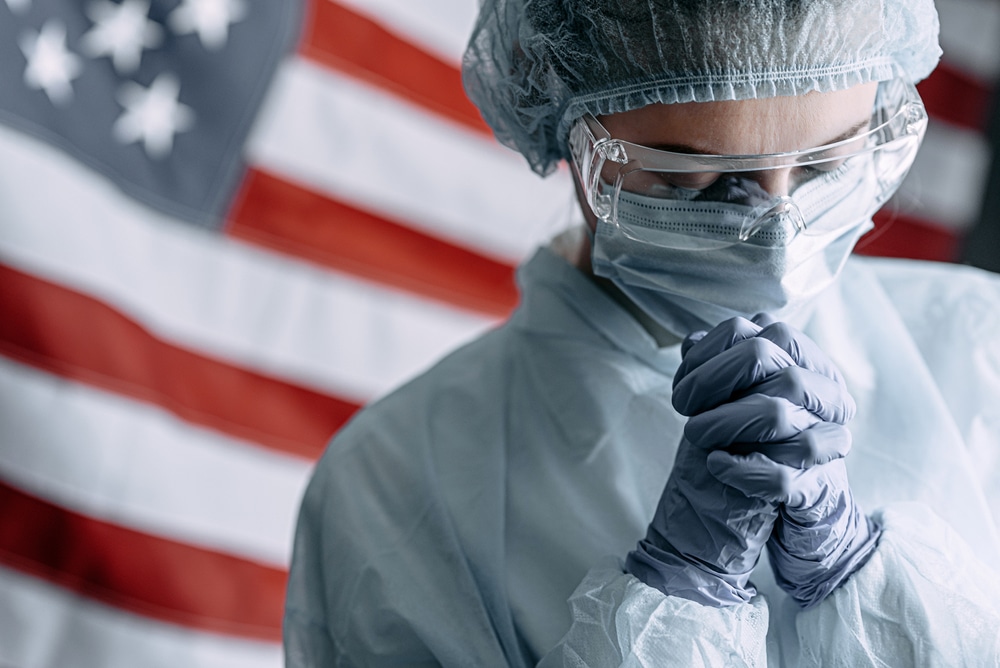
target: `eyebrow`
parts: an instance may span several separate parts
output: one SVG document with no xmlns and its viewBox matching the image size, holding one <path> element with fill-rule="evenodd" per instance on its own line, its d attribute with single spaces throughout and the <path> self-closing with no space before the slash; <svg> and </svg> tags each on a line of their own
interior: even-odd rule
<svg viewBox="0 0 1000 668">
<path fill-rule="evenodd" d="M 711 151 L 706 151 L 690 145 L 684 144 L 652 144 L 649 148 L 669 152 L 696 155 L 720 155 L 719 153 Z M 872 121 L 869 117 L 855 124 L 839 135 L 817 146 L 806 150 L 837 143 L 857 136 L 860 131 L 868 127 Z"/>
</svg>

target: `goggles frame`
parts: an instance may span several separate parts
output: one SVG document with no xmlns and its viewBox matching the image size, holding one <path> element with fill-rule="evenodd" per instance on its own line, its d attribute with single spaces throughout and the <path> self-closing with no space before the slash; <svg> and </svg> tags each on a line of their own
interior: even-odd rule
<svg viewBox="0 0 1000 668">
<path fill-rule="evenodd" d="M 905 148 L 901 144 L 914 143 L 912 154 L 921 141 L 927 126 L 927 113 L 914 85 L 899 78 L 879 83 L 870 129 L 854 136 L 831 144 L 796 151 L 756 155 L 715 155 L 680 153 L 656 149 L 614 138 L 592 114 L 586 113 L 573 124 L 569 135 L 570 162 L 590 207 L 597 219 L 617 226 L 617 202 L 625 176 L 640 170 L 663 173 L 712 173 L 753 172 L 809 166 L 836 161 L 842 162 L 852 157 L 885 149 Z M 901 181 L 909 166 L 896 171 L 891 175 L 894 180 Z M 602 178 L 609 166 L 613 168 L 614 183 Z"/>
</svg>

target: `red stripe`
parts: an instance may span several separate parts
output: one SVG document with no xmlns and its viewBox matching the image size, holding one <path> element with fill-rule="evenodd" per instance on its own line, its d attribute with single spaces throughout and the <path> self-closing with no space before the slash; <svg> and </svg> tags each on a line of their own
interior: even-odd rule
<svg viewBox="0 0 1000 668">
<path fill-rule="evenodd" d="M 945 62 L 941 62 L 928 78 L 918 85 L 918 90 L 931 117 L 956 125 L 980 131 L 986 130 L 992 95 L 991 87 L 984 82 L 952 66 Z"/>
<path fill-rule="evenodd" d="M 53 373 L 162 406 L 187 421 L 203 425 L 278 450 L 312 458 L 317 457 L 334 432 L 360 407 L 356 404 L 299 387 L 185 350 L 160 340 L 133 321 L 98 300 L 0 264 L 0 353 Z"/>
<path fill-rule="evenodd" d="M 330 0 L 312 0 L 300 51 L 304 56 L 326 66 L 365 80 L 437 113 L 485 134 L 493 136 L 476 108 L 465 95 L 459 68 L 445 62 L 392 33 L 373 21 Z"/>
<path fill-rule="evenodd" d="M 230 235 L 384 284 L 493 316 L 505 316 L 515 307 L 518 298 L 513 267 L 414 230 L 401 223 L 382 218 L 284 181 L 257 169 L 249 172 L 231 215 L 227 231 Z"/>
<path fill-rule="evenodd" d="M 858 242 L 855 252 L 861 255 L 907 258 L 947 262 L 956 262 L 959 258 L 960 236 L 951 229 L 912 217 L 903 216 L 881 210 L 875 217 L 876 227 Z"/>
<path fill-rule="evenodd" d="M 46 502 L 0 482 L 0 562 L 98 601 L 151 618 L 202 630 L 270 641 L 280 640 L 286 572 L 229 555 L 171 541 L 94 519 Z"/>
</svg>

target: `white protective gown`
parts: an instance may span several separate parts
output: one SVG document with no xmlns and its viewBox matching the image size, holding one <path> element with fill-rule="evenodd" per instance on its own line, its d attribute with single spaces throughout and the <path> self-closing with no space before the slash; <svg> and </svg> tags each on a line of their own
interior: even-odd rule
<svg viewBox="0 0 1000 668">
<path fill-rule="evenodd" d="M 679 345 L 660 349 L 636 321 L 585 276 L 548 249 L 542 249 L 519 271 L 523 301 L 508 323 L 449 356 L 427 373 L 362 412 L 336 437 L 318 466 L 302 505 L 287 598 L 285 639 L 288 668 L 304 666 L 709 666 L 1000 666 L 1000 582 L 997 520 L 1000 516 L 1000 277 L 973 269 L 909 261 L 851 258 L 839 283 L 824 294 L 804 330 L 838 364 L 858 405 L 848 466 L 856 500 L 885 525 L 879 545 L 866 565 L 818 607 L 803 613 L 775 585 L 764 555 L 752 579 L 760 593 L 748 604 L 719 609 L 664 595 L 622 571 L 623 558 L 643 535 L 668 476 L 685 419 L 670 407 L 672 376 L 680 360 Z"/>
</svg>

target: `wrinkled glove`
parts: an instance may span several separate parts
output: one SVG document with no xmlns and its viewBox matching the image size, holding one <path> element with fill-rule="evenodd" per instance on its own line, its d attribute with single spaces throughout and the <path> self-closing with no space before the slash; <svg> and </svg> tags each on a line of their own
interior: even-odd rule
<svg viewBox="0 0 1000 668">
<path fill-rule="evenodd" d="M 804 468 L 840 457 L 845 449 L 845 440 L 839 431 L 830 438 L 828 419 L 846 421 L 853 412 L 853 402 L 842 388 L 842 379 L 825 357 L 802 348 L 783 326 L 777 326 L 763 339 L 761 326 L 739 317 L 721 324 L 708 333 L 697 333 L 685 339 L 682 349 L 683 362 L 674 380 L 673 406 L 682 414 L 690 416 L 672 471 L 646 535 L 626 560 L 626 569 L 642 581 L 666 593 L 718 607 L 747 601 L 756 593 L 748 581 L 777 516 L 777 501 L 742 493 L 737 487 L 726 485 L 710 473 L 707 464 L 710 453 L 723 447 L 735 452 L 759 452 L 787 465 Z"/>
<path fill-rule="evenodd" d="M 880 530 L 857 506 L 849 487 L 844 459 L 851 446 L 850 432 L 843 425 L 853 417 L 855 406 L 837 369 L 808 337 L 781 323 L 774 323 L 757 332 L 754 343 L 739 336 L 753 329 L 744 323 L 718 327 L 701 339 L 711 345 L 685 357 L 681 370 L 685 376 L 678 384 L 688 398 L 687 411 L 705 410 L 689 421 L 684 434 L 703 442 L 711 442 L 717 447 L 706 456 L 707 468 L 719 480 L 753 498 L 781 506 L 767 547 L 777 583 L 804 608 L 816 605 L 862 565 L 875 548 Z M 812 422 L 784 443 L 759 436 L 758 423 L 802 425 Z M 792 357 L 796 366 L 780 367 L 786 361 L 770 345 Z M 727 392 L 744 398 L 720 405 L 720 398 Z M 812 418 L 804 417 L 799 411 L 806 411 Z"/>
<path fill-rule="evenodd" d="M 756 592 L 749 584 L 749 577 L 771 532 L 778 504 L 746 495 L 735 488 L 724 484 L 708 472 L 706 461 L 710 446 L 702 443 L 693 443 L 684 437 L 680 444 L 671 473 L 645 537 L 626 558 L 626 570 L 648 585 L 668 595 L 681 597 L 714 607 L 722 607 L 749 601 Z"/>
<path fill-rule="evenodd" d="M 804 470 L 778 463 L 759 453 L 739 456 L 717 450 L 708 456 L 707 465 L 711 473 L 721 481 L 756 499 L 782 504 L 767 548 L 777 583 L 804 609 L 817 605 L 839 585 L 862 566 L 875 549 L 880 532 L 878 525 L 861 511 L 850 490 L 845 463 L 841 458 Z"/>
</svg>

